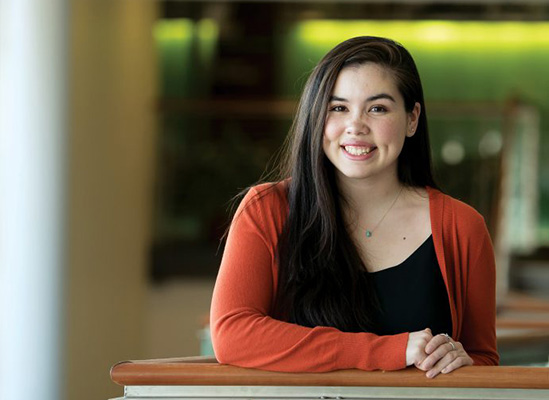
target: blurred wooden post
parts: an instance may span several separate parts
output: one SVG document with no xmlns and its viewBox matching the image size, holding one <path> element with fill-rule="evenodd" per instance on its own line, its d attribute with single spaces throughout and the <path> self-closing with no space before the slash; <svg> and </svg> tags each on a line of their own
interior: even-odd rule
<svg viewBox="0 0 549 400">
<path fill-rule="evenodd" d="M 538 158 L 540 131 L 540 119 L 539 112 L 535 107 L 519 104 L 515 101 L 510 101 L 506 108 L 504 137 L 498 205 L 497 232 L 494 242 L 497 268 L 497 292 L 499 305 L 509 291 L 509 277 L 510 259 L 512 254 L 529 254 L 537 248 L 538 244 L 539 185 L 538 180 Z"/>
</svg>

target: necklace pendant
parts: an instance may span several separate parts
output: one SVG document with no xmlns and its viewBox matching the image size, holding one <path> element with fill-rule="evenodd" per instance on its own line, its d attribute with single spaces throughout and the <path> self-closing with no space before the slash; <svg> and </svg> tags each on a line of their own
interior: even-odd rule
<svg viewBox="0 0 549 400">
<path fill-rule="evenodd" d="M 367 238 L 371 237 L 372 236 L 372 232 L 370 230 L 366 230 L 365 235 Z"/>
</svg>

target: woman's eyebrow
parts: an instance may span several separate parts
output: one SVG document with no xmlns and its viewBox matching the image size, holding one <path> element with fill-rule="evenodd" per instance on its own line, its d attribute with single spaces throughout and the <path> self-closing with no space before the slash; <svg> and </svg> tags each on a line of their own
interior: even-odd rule
<svg viewBox="0 0 549 400">
<path fill-rule="evenodd" d="M 369 102 L 381 99 L 387 99 L 391 101 L 396 103 L 396 101 L 393 96 L 390 95 L 386 93 L 381 93 L 369 97 L 365 100 Z M 335 101 L 339 101 L 346 102 L 349 100 L 333 95 L 329 98 L 329 102 Z"/>
<path fill-rule="evenodd" d="M 387 99 L 391 101 L 396 103 L 396 100 L 390 95 L 385 93 L 381 93 L 369 97 L 368 96 L 367 101 L 373 101 L 381 99 Z"/>
</svg>

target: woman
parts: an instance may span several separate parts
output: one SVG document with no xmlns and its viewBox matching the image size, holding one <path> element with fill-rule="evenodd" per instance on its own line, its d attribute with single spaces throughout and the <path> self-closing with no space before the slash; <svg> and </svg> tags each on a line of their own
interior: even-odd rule
<svg viewBox="0 0 549 400">
<path fill-rule="evenodd" d="M 499 359 L 496 349 L 495 320 L 495 266 L 492 246 L 483 218 L 470 207 L 438 191 L 432 175 L 425 107 L 419 74 L 410 54 L 400 45 L 386 38 L 358 37 L 339 44 L 320 61 L 307 82 L 292 129 L 287 158 L 280 182 L 257 185 L 249 190 L 236 213 L 230 229 L 212 301 L 211 324 L 213 346 L 219 362 L 274 371 L 318 372 L 349 368 L 394 370 L 414 365 L 431 377 L 468 365 L 497 365 Z"/>
</svg>

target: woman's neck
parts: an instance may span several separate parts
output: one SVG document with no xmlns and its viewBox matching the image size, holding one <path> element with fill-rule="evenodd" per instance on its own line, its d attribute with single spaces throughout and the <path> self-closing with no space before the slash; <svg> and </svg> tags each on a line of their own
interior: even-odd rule
<svg viewBox="0 0 549 400">
<path fill-rule="evenodd" d="M 403 184 L 400 182 L 396 175 L 392 177 L 384 177 L 384 179 L 342 179 L 338 180 L 338 185 L 347 205 L 346 215 L 357 214 L 369 220 L 368 216 L 374 216 L 385 210 L 388 204 L 391 204 L 403 189 Z"/>
</svg>

